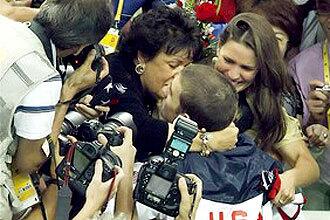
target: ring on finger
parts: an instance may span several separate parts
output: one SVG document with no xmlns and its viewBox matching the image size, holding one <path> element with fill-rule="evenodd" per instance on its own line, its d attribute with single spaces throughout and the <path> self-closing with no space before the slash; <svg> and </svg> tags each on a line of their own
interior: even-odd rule
<svg viewBox="0 0 330 220">
<path fill-rule="evenodd" d="M 328 136 L 328 134 L 326 133 L 324 133 L 322 134 L 324 139 L 326 139 Z"/>
</svg>

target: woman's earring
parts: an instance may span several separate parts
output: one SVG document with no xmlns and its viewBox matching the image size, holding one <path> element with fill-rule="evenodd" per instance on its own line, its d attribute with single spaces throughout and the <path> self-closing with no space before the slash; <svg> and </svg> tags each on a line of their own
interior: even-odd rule
<svg viewBox="0 0 330 220">
<path fill-rule="evenodd" d="M 138 75 L 142 75 L 144 73 L 145 69 L 145 64 L 142 64 L 140 63 L 135 66 L 135 71 Z"/>
<path fill-rule="evenodd" d="M 219 58 L 216 56 L 212 58 L 212 62 L 213 66 L 218 62 Z"/>
</svg>

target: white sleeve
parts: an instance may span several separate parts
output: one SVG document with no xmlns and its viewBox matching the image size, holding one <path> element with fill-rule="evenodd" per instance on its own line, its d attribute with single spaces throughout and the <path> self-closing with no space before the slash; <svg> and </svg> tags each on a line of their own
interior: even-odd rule
<svg viewBox="0 0 330 220">
<path fill-rule="evenodd" d="M 40 84 L 26 95 L 22 100 L 19 105 L 16 109 L 14 116 L 14 126 L 16 130 L 16 134 L 24 138 L 33 140 L 43 138 L 50 134 L 55 114 L 55 106 L 58 101 L 60 97 L 61 85 L 62 85 L 60 75 L 58 75 L 45 81 Z M 34 57 L 28 57 L 34 55 L 28 55 L 16 62 L 20 66 L 23 71 L 42 71 L 46 73 L 55 70 L 50 69 L 47 65 L 43 65 L 39 63 L 32 63 L 35 61 Z"/>
</svg>

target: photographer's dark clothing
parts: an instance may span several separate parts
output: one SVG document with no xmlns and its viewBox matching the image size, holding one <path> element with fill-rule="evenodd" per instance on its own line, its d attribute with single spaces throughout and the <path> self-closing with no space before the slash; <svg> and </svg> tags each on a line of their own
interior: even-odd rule
<svg viewBox="0 0 330 220">
<path fill-rule="evenodd" d="M 293 85 L 291 91 L 282 93 L 282 102 L 283 106 L 286 110 L 289 115 L 296 118 L 300 115 L 301 117 L 303 114 L 303 104 L 302 100 L 297 84 L 291 76 L 290 79 Z"/>
</svg>

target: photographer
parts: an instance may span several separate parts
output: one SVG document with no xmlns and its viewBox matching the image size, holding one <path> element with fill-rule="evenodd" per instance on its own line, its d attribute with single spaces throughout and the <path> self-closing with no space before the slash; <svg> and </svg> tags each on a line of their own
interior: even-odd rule
<svg viewBox="0 0 330 220">
<path fill-rule="evenodd" d="M 72 54 L 77 54 L 86 46 L 99 42 L 110 28 L 112 17 L 110 2 L 106 0 L 91 1 L 87 0 L 50 0 L 42 7 L 30 27 L 0 16 L 0 25 L 2 32 L 0 39 L 0 54 L 6 54 L 0 58 L 0 98 L 1 102 L 0 109 L 0 191 L 0 216 L 9 220 L 20 208 L 22 204 L 18 199 L 14 192 L 12 177 L 12 173 L 27 174 L 38 169 L 50 154 L 59 149 L 52 149 L 50 142 L 57 142 L 57 137 L 70 101 L 77 93 L 94 85 L 97 79 L 105 77 L 109 73 L 107 61 L 103 60 L 102 71 L 98 74 L 91 69 L 91 64 L 94 59 L 95 51 L 91 51 L 84 64 L 78 69 L 62 84 L 60 75 L 57 71 L 57 59 Z M 43 198 L 47 217 L 53 220 L 56 206 L 56 187 L 46 189 L 45 195 L 51 195 L 52 199 Z M 53 193 L 46 194 L 49 189 Z"/>
</svg>

